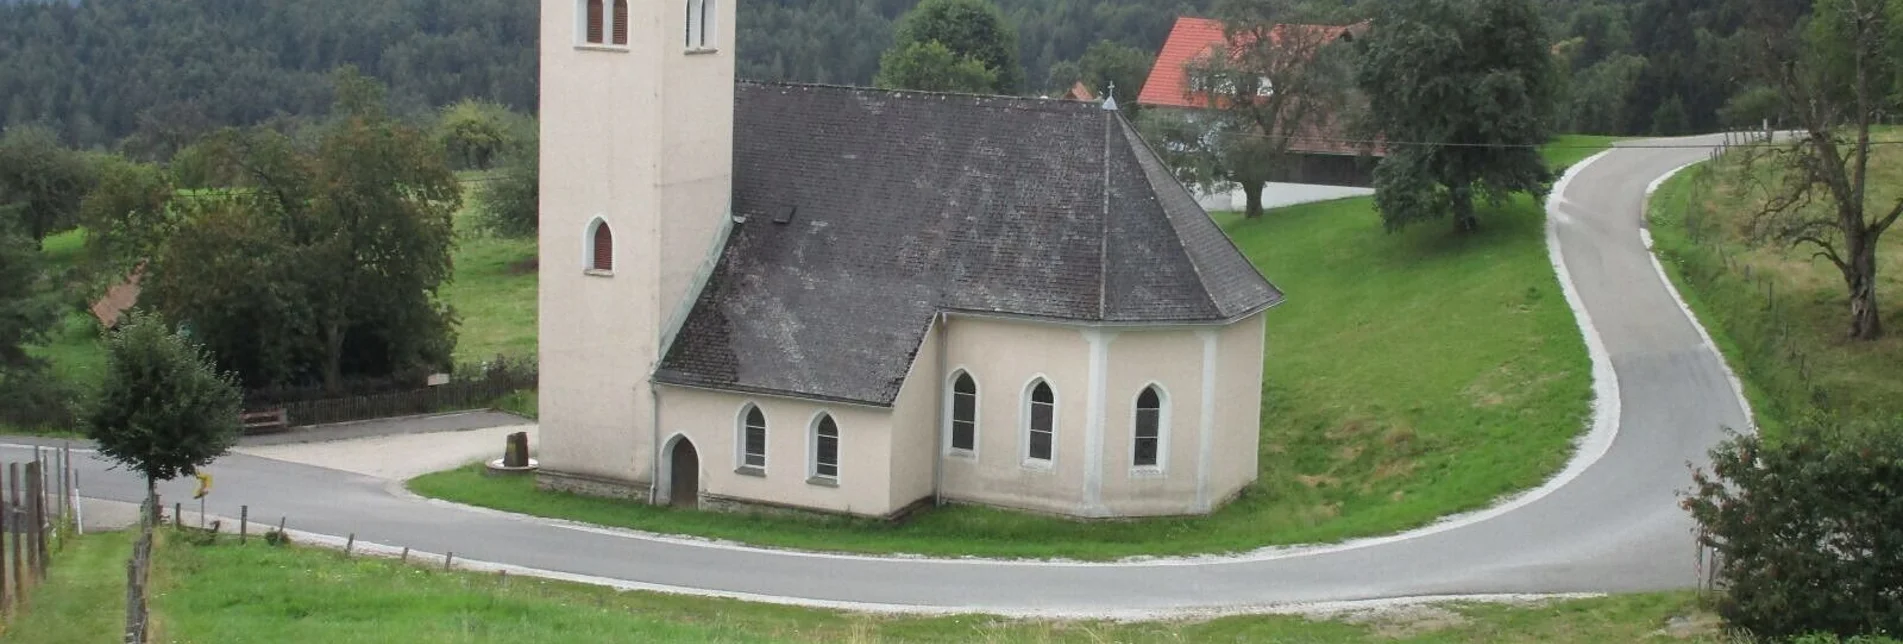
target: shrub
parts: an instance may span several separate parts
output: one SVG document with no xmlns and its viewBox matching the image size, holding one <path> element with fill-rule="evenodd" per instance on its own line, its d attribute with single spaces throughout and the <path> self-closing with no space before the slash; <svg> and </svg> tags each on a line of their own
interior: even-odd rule
<svg viewBox="0 0 1903 644">
<path fill-rule="evenodd" d="M 1732 625 L 1764 637 L 1780 638 L 1811 634 L 1903 634 L 1903 434 L 1898 425 L 1830 425 L 1814 420 L 1797 427 L 1791 440 L 1770 445 L 1755 436 L 1737 436 L 1713 450 L 1711 471 L 1694 471 L 1694 486 L 1683 503 L 1702 528 L 1699 542 L 1715 550 L 1721 563 L 1717 576 L 1726 592 L 1719 600 L 1719 613 Z"/>
</svg>

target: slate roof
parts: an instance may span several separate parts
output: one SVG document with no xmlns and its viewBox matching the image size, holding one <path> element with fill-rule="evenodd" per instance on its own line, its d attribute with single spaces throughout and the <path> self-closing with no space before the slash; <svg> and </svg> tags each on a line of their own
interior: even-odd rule
<svg viewBox="0 0 1903 644">
<path fill-rule="evenodd" d="M 941 311 L 1011 315 L 1066 321 L 1146 324 L 1228 321 L 1276 304 L 1283 295 L 1253 268 L 1121 116 L 1094 103 L 742 82 L 736 91 L 733 211 L 740 218 L 707 284 L 654 376 L 662 383 L 889 406 L 896 396 L 935 314 Z"/>
</svg>

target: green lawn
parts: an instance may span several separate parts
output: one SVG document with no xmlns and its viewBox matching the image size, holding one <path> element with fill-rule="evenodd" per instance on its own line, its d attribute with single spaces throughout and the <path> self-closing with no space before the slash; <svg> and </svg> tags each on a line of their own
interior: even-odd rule
<svg viewBox="0 0 1903 644">
<path fill-rule="evenodd" d="M 1481 234 L 1451 235 L 1449 225 L 1428 224 L 1395 235 L 1384 232 L 1368 198 L 1358 198 L 1279 209 L 1254 222 L 1225 214 L 1217 219 L 1262 271 L 1290 294 L 1287 303 L 1269 313 L 1261 477 L 1236 501 L 1209 517 L 1085 523 L 989 508 L 960 506 L 931 511 L 898 526 L 839 518 L 776 518 L 677 511 L 621 501 L 539 492 L 526 480 L 489 478 L 470 468 L 428 475 L 409 483 L 420 494 L 517 512 L 670 533 L 694 534 L 770 546 L 837 551 L 1093 559 L 1242 551 L 1269 545 L 1331 541 L 1414 528 L 1448 514 L 1486 506 L 1501 495 L 1535 486 L 1563 466 L 1590 407 L 1590 367 L 1579 333 L 1547 259 L 1540 206 L 1524 197 L 1484 214 Z M 1554 156 L 1583 157 L 1588 150 L 1568 147 Z"/>
<path fill-rule="evenodd" d="M 1451 604 L 1377 616 L 1337 616 L 1326 620 L 1291 616 L 1245 616 L 1204 621 L 1122 622 L 1016 620 L 983 616 L 906 617 L 862 614 L 637 592 L 478 573 L 452 572 L 378 559 L 346 560 L 333 551 L 248 544 L 193 545 L 164 531 L 156 553 L 150 604 L 155 620 L 152 641 L 227 642 L 1081 642 L 1527 642 L 1721 641 L 1712 617 L 1687 593 L 1618 596 L 1523 606 Z M 117 641 L 123 618 L 124 561 L 131 540 L 125 533 L 87 535 L 56 557 L 47 583 L 33 597 L 30 609 L 7 627 L 0 641 L 51 644 Z M 1674 617 L 1691 624 L 1684 640 L 1666 635 L 1665 628 Z"/>
<path fill-rule="evenodd" d="M 1553 168 L 1563 169 L 1605 149 L 1624 138 L 1620 137 L 1595 135 L 1561 135 L 1542 150 L 1542 155 Z"/>
<path fill-rule="evenodd" d="M 462 228 L 459 221 L 459 242 L 454 257 L 454 281 L 442 289 L 442 298 L 456 310 L 461 319 L 455 357 L 459 365 L 502 356 L 519 358 L 533 355 L 536 350 L 536 310 L 537 306 L 536 243 L 534 239 L 508 239 L 482 235 Z"/>
<path fill-rule="evenodd" d="M 1751 243 L 1747 221 L 1765 197 L 1746 188 L 1755 182 L 1737 153 L 1683 172 L 1661 186 L 1651 202 L 1649 215 L 1655 246 L 1669 275 L 1743 380 L 1762 432 L 1777 439 L 1791 422 L 1814 410 L 1831 411 L 1850 418 L 1879 419 L 1903 416 L 1903 320 L 1897 316 L 1903 296 L 1903 230 L 1891 230 L 1879 244 L 1878 299 L 1889 335 L 1872 343 L 1848 340 L 1849 311 L 1841 274 L 1825 260 L 1810 258 L 1810 249 Z M 1880 144 L 1871 159 L 1870 203 L 1887 205 L 1903 195 L 1903 147 Z M 1903 130 L 1880 131 L 1878 140 L 1903 141 Z M 1696 220 L 1703 232 L 1702 243 L 1694 241 L 1686 222 Z M 1767 292 L 1776 296 L 1777 307 L 1768 306 Z"/>
</svg>

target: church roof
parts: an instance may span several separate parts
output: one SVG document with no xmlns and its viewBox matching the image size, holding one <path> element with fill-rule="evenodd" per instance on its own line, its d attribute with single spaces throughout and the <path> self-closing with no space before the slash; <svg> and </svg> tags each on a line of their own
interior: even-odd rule
<svg viewBox="0 0 1903 644">
<path fill-rule="evenodd" d="M 745 82 L 737 86 L 733 204 L 736 223 L 717 265 L 654 377 L 664 383 L 887 406 L 895 399 L 936 312 L 993 314 L 1085 323 L 1167 324 L 1229 321 L 1278 303 L 1283 295 L 1254 269 L 1119 113 L 1093 103 Z"/>
</svg>

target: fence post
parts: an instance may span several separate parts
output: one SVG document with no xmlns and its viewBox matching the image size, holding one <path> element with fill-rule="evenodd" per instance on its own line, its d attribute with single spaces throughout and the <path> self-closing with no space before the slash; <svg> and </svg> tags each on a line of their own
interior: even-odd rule
<svg viewBox="0 0 1903 644">
<path fill-rule="evenodd" d="M 27 509 L 31 523 L 29 534 L 31 541 L 29 545 L 32 564 L 32 575 L 36 582 L 43 581 L 45 576 L 46 536 L 46 525 L 44 507 L 44 462 L 40 460 L 36 449 L 36 460 L 26 465 L 27 490 L 29 495 Z"/>
<path fill-rule="evenodd" d="M 8 522 L 8 517 L 11 513 L 11 509 L 0 509 L 0 613 L 10 613 L 13 605 L 9 600 L 12 596 L 7 592 L 8 582 L 6 560 L 6 544 L 13 541 L 17 540 L 17 536 L 10 536 L 9 525 L 16 522 Z M 4 505 L 4 493 L 0 491 L 0 505 Z M 4 479 L 0 476 L 0 484 L 4 484 Z"/>
<path fill-rule="evenodd" d="M 173 516 L 175 529 L 182 529 L 182 502 L 175 502 L 174 512 Z"/>
<path fill-rule="evenodd" d="M 248 505 L 241 505 L 241 510 L 239 538 L 241 545 L 246 543 L 248 528 Z"/>
<path fill-rule="evenodd" d="M 24 522 L 19 515 L 15 515 L 16 519 L 11 546 L 11 553 L 13 564 L 15 597 L 24 597 L 27 585 L 24 552 L 21 542 L 26 533 L 25 526 L 17 524 Z M 7 469 L 8 476 L 9 512 L 17 512 L 21 507 L 20 472 L 19 463 L 9 463 Z"/>
</svg>

